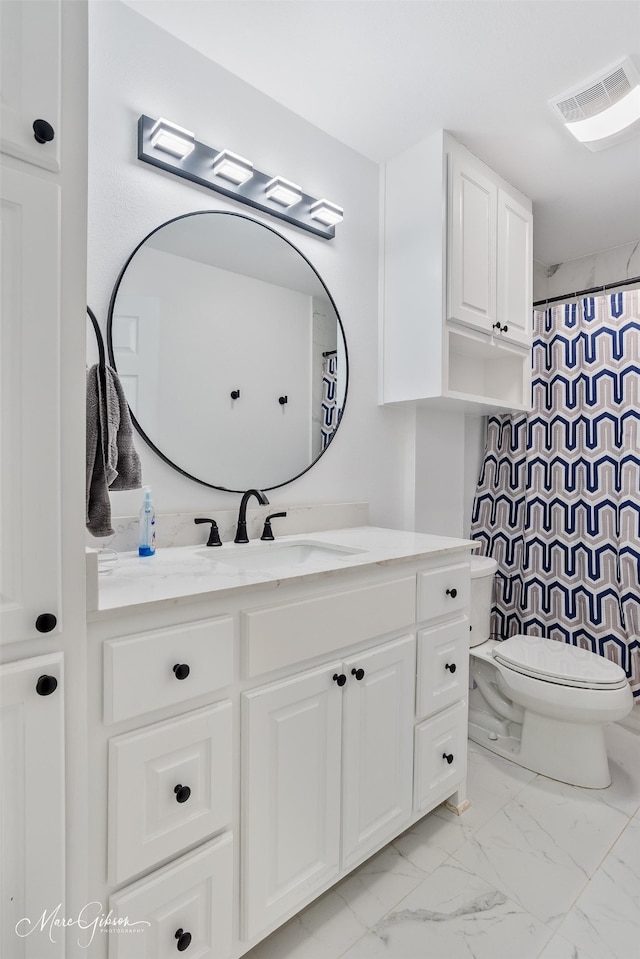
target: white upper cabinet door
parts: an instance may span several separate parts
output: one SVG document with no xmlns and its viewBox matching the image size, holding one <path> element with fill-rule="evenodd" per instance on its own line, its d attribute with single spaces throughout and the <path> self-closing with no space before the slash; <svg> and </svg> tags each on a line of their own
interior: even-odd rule
<svg viewBox="0 0 640 959">
<path fill-rule="evenodd" d="M 497 184 L 487 175 L 485 165 L 454 153 L 449 156 L 449 193 L 448 224 L 449 232 L 447 318 L 473 327 L 489 333 L 493 332 L 497 314 L 496 293 Z"/>
<path fill-rule="evenodd" d="M 60 303 L 59 257 L 60 241 L 60 188 L 42 177 L 5 167 L 1 174 L 0 406 L 0 642 L 9 643 L 30 639 L 59 628 L 60 606 L 60 457 L 58 348 Z"/>
<path fill-rule="evenodd" d="M 52 654 L 0 665 L 0 955 L 9 959 L 62 959 L 65 955 L 65 930 L 48 924 L 41 928 L 42 915 L 50 916 L 60 904 L 57 915 L 59 919 L 69 914 L 65 911 L 64 764 L 64 705 L 62 681 L 63 654 Z"/>
<path fill-rule="evenodd" d="M 243 836 L 242 853 L 244 937 L 251 938 L 310 900 L 316 891 L 337 876 L 339 869 L 341 719 L 344 681 L 340 685 L 332 678 L 343 675 L 339 661 L 243 694 Z"/>
<path fill-rule="evenodd" d="M 61 12 L 61 0 L 2 0 L 0 5 L 0 147 L 2 152 L 49 170 L 56 171 L 60 170 Z M 40 120 L 37 130 L 42 143 L 36 139 L 33 123 Z"/>
<path fill-rule="evenodd" d="M 343 868 L 349 868 L 379 846 L 386 836 L 396 835 L 411 817 L 412 803 L 412 737 L 414 713 L 415 664 L 415 638 L 410 635 L 352 657 L 345 662 L 344 672 L 347 678 L 344 706 L 343 763 Z"/>
<path fill-rule="evenodd" d="M 498 320 L 501 324 L 500 337 L 525 346 L 530 346 L 532 339 L 532 274 L 533 266 L 532 243 L 532 211 L 503 190 L 498 189 L 498 285 L 497 298 Z"/>
</svg>

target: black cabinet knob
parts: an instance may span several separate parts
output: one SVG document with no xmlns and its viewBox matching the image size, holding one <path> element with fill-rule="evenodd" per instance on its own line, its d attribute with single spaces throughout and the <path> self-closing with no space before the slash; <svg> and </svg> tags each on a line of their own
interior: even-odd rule
<svg viewBox="0 0 640 959">
<path fill-rule="evenodd" d="M 502 332 L 506 332 L 508 331 L 508 327 L 505 323 L 502 328 Z"/>
<path fill-rule="evenodd" d="M 445 665 L 445 669 L 449 670 L 452 674 L 456 672 L 456 664 L 452 664 L 446 663 Z"/>
<path fill-rule="evenodd" d="M 183 803 L 187 801 L 191 795 L 191 791 L 190 787 L 179 784 L 173 788 L 176 795 L 176 799 L 178 803 Z"/>
<path fill-rule="evenodd" d="M 43 674 L 38 679 L 36 685 L 36 691 L 38 695 L 47 696 L 53 693 L 56 689 L 58 685 L 58 681 L 54 676 Z"/>
<path fill-rule="evenodd" d="M 45 633 L 52 631 L 57 626 L 57 617 L 52 613 L 43 613 L 38 616 L 35 622 L 35 627 L 38 632 Z"/>
<path fill-rule="evenodd" d="M 279 397 L 278 401 L 280 405 L 284 405 L 288 403 L 288 397 L 287 395 L 283 395 Z"/>
<path fill-rule="evenodd" d="M 346 682 L 346 674 L 341 674 L 335 673 L 332 678 L 340 687 L 344 686 Z"/>
<path fill-rule="evenodd" d="M 173 667 L 173 671 L 177 680 L 183 680 L 188 677 L 190 673 L 190 669 L 189 665 L 185 664 L 175 664 Z"/>
<path fill-rule="evenodd" d="M 34 137 L 38 143 L 43 144 L 52 141 L 54 138 L 54 129 L 48 121 L 41 119 L 36 119 L 33 124 Z"/>
<path fill-rule="evenodd" d="M 231 391 L 230 396 L 234 401 L 240 397 L 240 389 L 236 389 Z"/>
<path fill-rule="evenodd" d="M 185 951 L 190 945 L 192 940 L 192 936 L 189 932 L 185 932 L 181 927 L 175 933 L 175 937 L 178 941 L 177 946 L 178 951 Z"/>
<path fill-rule="evenodd" d="M 449 765 L 451 765 L 454 759 L 454 758 L 453 754 L 449 754 L 443 753 L 441 758 L 446 759 L 446 760 Z"/>
<path fill-rule="evenodd" d="M 355 677 L 357 681 L 361 681 L 364 677 L 365 673 L 363 668 L 354 669 L 350 672 Z"/>
<path fill-rule="evenodd" d="M 457 590 L 456 588 L 446 589 L 446 595 L 449 595 L 452 599 L 456 598 L 457 594 Z"/>
</svg>

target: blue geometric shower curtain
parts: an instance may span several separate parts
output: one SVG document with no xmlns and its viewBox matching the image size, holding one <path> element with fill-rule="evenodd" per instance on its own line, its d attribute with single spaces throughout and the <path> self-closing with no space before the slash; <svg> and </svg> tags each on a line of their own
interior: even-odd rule
<svg viewBox="0 0 640 959">
<path fill-rule="evenodd" d="M 640 697 L 640 293 L 635 291 L 581 300 L 534 314 L 533 373 L 533 407 L 529 415 L 489 417 L 486 451 L 474 503 L 471 536 L 483 543 L 481 552 L 499 561 L 491 629 L 502 639 L 522 631 L 583 647 L 615 661 L 626 671 L 635 697 Z"/>
<path fill-rule="evenodd" d="M 321 446 L 323 451 L 329 445 L 337 428 L 339 420 L 339 412 L 337 404 L 337 384 L 338 362 L 337 354 L 333 353 L 324 358 L 323 364 L 322 385 L 322 395 Z"/>
</svg>

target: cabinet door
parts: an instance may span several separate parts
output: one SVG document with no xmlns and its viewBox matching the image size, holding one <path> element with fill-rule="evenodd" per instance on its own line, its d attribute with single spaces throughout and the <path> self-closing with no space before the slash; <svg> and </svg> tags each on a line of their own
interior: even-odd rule
<svg viewBox="0 0 640 959">
<path fill-rule="evenodd" d="M 422 718 L 435 713 L 459 700 L 467 697 L 469 672 L 469 621 L 466 616 L 453 622 L 419 631 L 418 636 L 417 661 L 417 717 Z"/>
<path fill-rule="evenodd" d="M 59 170 L 60 118 L 60 53 L 61 7 L 60 0 L 31 0 L 25 3 L 14 0 L 4 0 L 0 5 L 0 149 L 5 153 L 41 167 L 55 171 Z M 37 120 L 44 120 L 53 128 L 54 138 L 42 144 L 35 139 L 33 123 Z"/>
<path fill-rule="evenodd" d="M 413 636 L 407 636 L 346 660 L 344 671 L 347 677 L 345 692 L 343 734 L 343 867 L 348 868 L 378 846 L 386 837 L 397 833 L 410 818 L 412 803 L 412 732 L 414 712 L 415 663 L 415 641 Z"/>
<path fill-rule="evenodd" d="M 170 959 L 183 952 L 201 959 L 227 959 L 231 952 L 233 903 L 233 844 L 231 832 L 221 836 L 112 895 L 108 903 L 114 924 L 109 940 L 109 959 Z M 91 956 L 91 928 L 79 942 Z M 114 925 L 126 920 L 130 928 Z"/>
<path fill-rule="evenodd" d="M 496 299 L 497 192 L 497 184 L 487 176 L 483 165 L 455 154 L 449 156 L 448 263 L 447 318 L 492 333 L 497 314 Z"/>
<path fill-rule="evenodd" d="M 242 792 L 243 820 L 243 925 L 245 938 L 251 938 L 312 897 L 314 892 L 337 875 L 339 867 L 340 774 L 341 729 L 343 689 L 331 678 L 342 673 L 340 661 L 243 694 L 243 769 Z"/>
<path fill-rule="evenodd" d="M 1 181 L 0 412 L 0 528 L 0 639 L 4 644 L 37 637 L 36 619 L 42 612 L 60 616 L 60 590 L 59 373 L 57 366 L 60 298 L 58 269 L 60 188 L 55 183 L 9 168 L 3 168 Z M 51 627 L 52 621 L 39 624 Z"/>
<path fill-rule="evenodd" d="M 451 795 L 466 776 L 467 758 L 467 703 L 462 700 L 444 711 L 418 725 L 415 730 L 415 757 L 414 812 L 427 812 Z"/>
<path fill-rule="evenodd" d="M 0 665 L 0 917 L 0 955 L 14 959 L 63 959 L 65 952 L 64 929 L 40 923 L 44 913 L 51 917 L 59 903 L 58 917 L 65 917 L 64 760 L 64 705 L 62 683 L 63 654 L 53 654 Z"/>
<path fill-rule="evenodd" d="M 497 316 L 502 328 L 499 337 L 529 347 L 532 339 L 532 212 L 500 188 L 498 194 Z"/>
</svg>

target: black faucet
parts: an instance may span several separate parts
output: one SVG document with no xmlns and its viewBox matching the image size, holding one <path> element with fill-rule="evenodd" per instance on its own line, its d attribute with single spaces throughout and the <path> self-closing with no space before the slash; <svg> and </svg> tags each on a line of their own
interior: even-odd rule
<svg viewBox="0 0 640 959">
<path fill-rule="evenodd" d="M 236 534 L 234 541 L 236 544 L 241 543 L 248 543 L 249 539 L 247 535 L 246 524 L 246 517 L 247 503 L 251 497 L 255 497 L 261 505 L 268 505 L 269 501 L 265 494 L 259 490 L 255 489 L 249 489 L 243 495 L 241 501 L 239 510 Z"/>
</svg>

